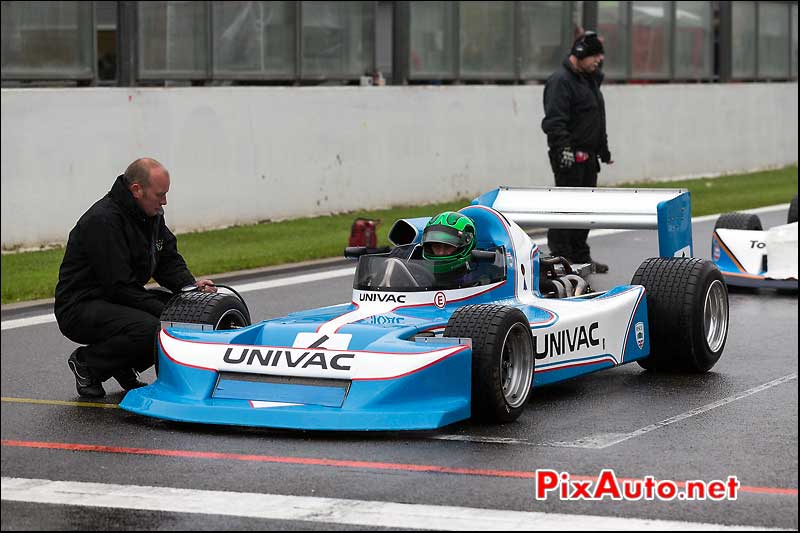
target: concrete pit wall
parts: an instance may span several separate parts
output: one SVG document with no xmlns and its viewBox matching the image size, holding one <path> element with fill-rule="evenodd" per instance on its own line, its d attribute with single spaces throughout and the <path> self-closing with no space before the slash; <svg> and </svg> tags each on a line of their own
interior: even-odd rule
<svg viewBox="0 0 800 533">
<path fill-rule="evenodd" d="M 109 189 L 115 177 L 135 158 L 148 155 L 161 161 L 171 172 L 172 181 L 166 220 L 176 232 L 403 204 L 415 204 L 476 196 L 499 185 L 538 186 L 553 183 L 546 155 L 546 139 L 541 130 L 543 86 L 465 86 L 128 88 L 2 89 L 2 248 L 64 241 L 79 216 Z M 796 164 L 798 140 L 797 83 L 762 84 L 620 85 L 605 87 L 610 147 L 616 163 L 601 170 L 601 186 L 634 180 L 737 172 Z"/>
</svg>

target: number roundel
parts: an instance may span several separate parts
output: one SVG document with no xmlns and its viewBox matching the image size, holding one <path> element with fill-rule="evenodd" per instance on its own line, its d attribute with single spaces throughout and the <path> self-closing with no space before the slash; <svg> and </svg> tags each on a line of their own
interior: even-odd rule
<svg viewBox="0 0 800 533">
<path fill-rule="evenodd" d="M 439 291 L 434 295 L 434 299 L 433 301 L 436 306 L 441 309 L 445 307 L 447 302 L 446 301 L 446 297 L 444 293 L 444 292 Z"/>
</svg>

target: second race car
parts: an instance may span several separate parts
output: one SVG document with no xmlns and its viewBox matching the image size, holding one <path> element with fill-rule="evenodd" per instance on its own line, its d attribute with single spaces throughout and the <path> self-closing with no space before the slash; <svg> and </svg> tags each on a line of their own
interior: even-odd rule
<svg viewBox="0 0 800 533">
<path fill-rule="evenodd" d="M 756 214 L 733 212 L 720 215 L 715 225 L 711 246 L 712 258 L 729 286 L 755 288 L 767 288 L 796 291 L 798 287 L 798 198 L 796 194 L 790 205 L 787 217 L 787 223 L 764 230 L 761 221 Z"/>
</svg>

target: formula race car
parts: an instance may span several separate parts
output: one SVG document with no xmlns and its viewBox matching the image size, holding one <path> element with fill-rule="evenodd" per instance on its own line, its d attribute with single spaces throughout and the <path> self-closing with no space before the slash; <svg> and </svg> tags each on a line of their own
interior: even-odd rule
<svg viewBox="0 0 800 533">
<path fill-rule="evenodd" d="M 177 295 L 165 309 L 157 342 L 157 380 L 151 385 L 129 391 L 119 407 L 146 416 L 189 422 L 322 430 L 411 430 L 436 428 L 472 417 L 491 423 L 511 422 L 521 415 L 533 388 L 635 361 L 647 369 L 701 374 L 713 367 L 723 352 L 728 332 L 728 295 L 722 276 L 712 262 L 692 257 L 690 195 L 684 190 L 552 188 L 526 189 L 499 188 L 483 195 L 454 215 L 398 220 L 388 233 L 394 247 L 389 253 L 370 254 L 361 248 L 347 248 L 346 255 L 357 259 L 351 302 L 297 313 L 251 325 L 247 305 L 233 294 L 189 292 Z M 522 227 L 658 228 L 660 257 L 644 260 L 629 284 L 598 292 L 590 289 L 590 265 L 571 265 L 562 258 L 545 257 Z M 450 257 L 465 253 L 470 265 L 468 276 L 447 278 L 422 241 L 455 235 L 469 245 Z"/>
<path fill-rule="evenodd" d="M 782 290 L 798 290 L 798 199 L 797 194 L 790 204 L 787 223 L 764 230 L 758 215 L 735 212 L 720 215 L 715 225 L 711 246 L 712 258 L 729 286 L 755 288 L 772 288 Z"/>
</svg>

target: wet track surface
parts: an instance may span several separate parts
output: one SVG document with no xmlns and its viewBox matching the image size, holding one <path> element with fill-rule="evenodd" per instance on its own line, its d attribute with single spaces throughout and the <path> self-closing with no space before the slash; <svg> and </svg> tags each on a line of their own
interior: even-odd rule
<svg viewBox="0 0 800 533">
<path fill-rule="evenodd" d="M 351 433 L 294 431 L 187 424 L 140 417 L 114 407 L 124 395 L 113 380 L 104 384 L 109 395 L 96 405 L 79 399 L 65 361 L 74 345 L 62 337 L 54 321 L 2 331 L 2 478 L 20 478 L 213 491 L 197 510 L 138 510 L 117 502 L 106 508 L 86 507 L 78 500 L 55 504 L 8 500 L 3 493 L 2 529 L 363 529 L 435 527 L 434 522 L 403 522 L 394 513 L 362 526 L 330 514 L 305 517 L 223 511 L 248 494 L 267 495 L 258 505 L 265 509 L 291 507 L 293 500 L 278 496 L 342 499 L 331 508 L 357 501 L 392 502 L 430 506 L 664 520 L 796 529 L 798 525 L 797 474 L 797 332 L 798 316 L 797 295 L 755 290 L 730 294 L 730 332 L 723 357 L 710 373 L 694 377 L 644 372 L 636 363 L 536 390 L 519 421 L 499 427 L 466 422 L 429 432 Z M 534 499 L 533 471 L 546 468 L 588 480 L 610 468 L 621 478 L 708 481 L 736 476 L 743 487 L 736 501 L 562 501 L 554 493 L 541 502 Z M 271 318 L 296 310 L 345 302 L 350 297 L 351 276 L 342 276 L 245 293 L 254 320 Z M 595 290 L 627 283 L 643 258 L 657 255 L 656 232 L 634 231 L 591 237 L 593 256 L 611 266 L 609 274 L 592 276 Z M 708 257 L 713 220 L 694 224 L 695 256 Z M 785 210 L 760 214 L 765 227 L 785 222 Z M 53 310 L 3 312 L 3 321 L 48 313 Z M 534 514 L 527 528 L 541 527 Z M 589 517 L 582 527 L 591 528 L 597 519 Z M 150 383 L 155 378 L 151 370 L 142 376 Z"/>
</svg>

